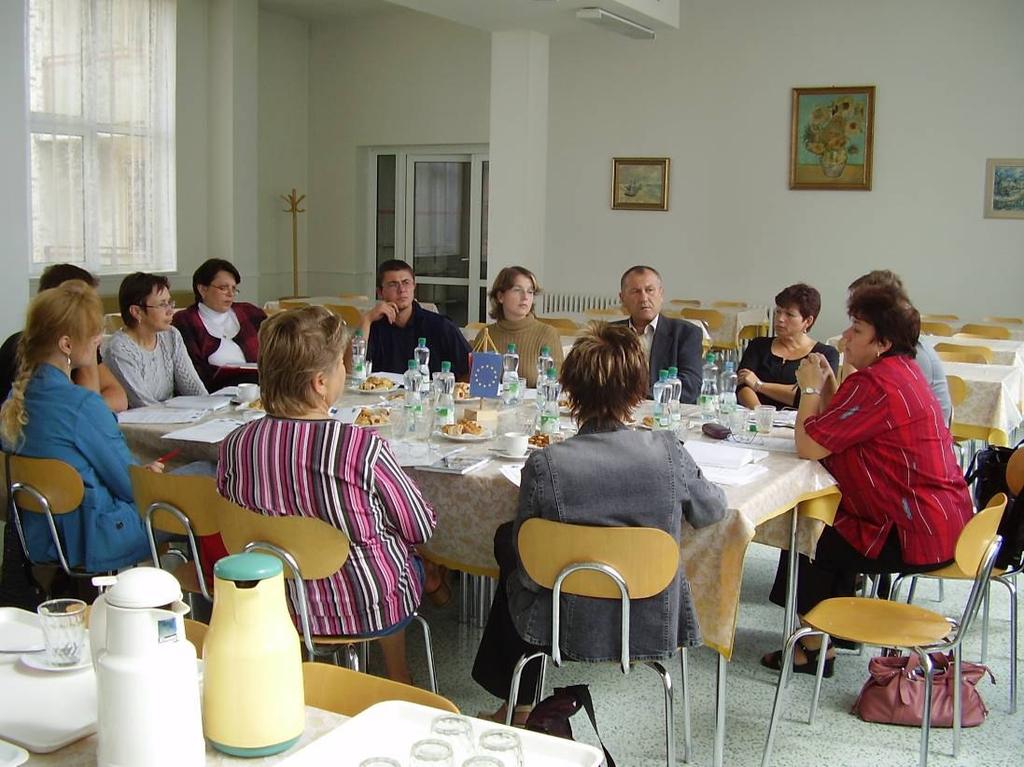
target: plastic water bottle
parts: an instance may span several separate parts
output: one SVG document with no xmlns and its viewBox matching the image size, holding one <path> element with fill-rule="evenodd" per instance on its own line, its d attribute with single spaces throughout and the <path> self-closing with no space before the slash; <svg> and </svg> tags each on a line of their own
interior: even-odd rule
<svg viewBox="0 0 1024 767">
<path fill-rule="evenodd" d="M 417 345 L 414 350 L 414 356 L 421 377 L 420 390 L 422 395 L 429 395 L 430 382 L 431 380 L 429 366 L 430 351 L 426 344 L 426 337 L 419 337 Z"/>
<path fill-rule="evenodd" d="M 518 370 L 519 364 L 519 357 L 514 342 L 507 345 L 507 350 L 503 357 L 502 400 L 506 406 L 516 406 L 520 403 L 519 378 Z"/>
<path fill-rule="evenodd" d="M 441 371 L 435 375 L 434 429 L 439 429 L 446 425 L 451 425 L 455 423 L 455 406 L 454 399 L 455 377 L 451 370 L 451 363 L 444 360 L 441 364 Z"/>
<path fill-rule="evenodd" d="M 355 332 L 352 342 L 352 359 L 353 365 L 352 378 L 357 381 L 363 381 L 367 377 L 365 364 L 367 347 L 366 340 L 363 336 L 362 329 L 358 328 Z"/>
<path fill-rule="evenodd" d="M 542 346 L 537 359 L 537 380 L 538 396 L 540 393 L 541 384 L 546 380 L 548 369 L 554 367 L 554 361 L 548 346 Z"/>
<path fill-rule="evenodd" d="M 682 382 L 678 375 L 678 368 L 672 365 L 668 370 L 668 381 L 671 385 L 672 390 L 670 408 L 670 419 L 673 426 L 677 425 L 681 422 L 682 414 L 680 399 L 682 394 Z"/>
<path fill-rule="evenodd" d="M 718 395 L 718 368 L 715 362 L 715 354 L 709 353 L 706 358 L 703 368 L 702 385 L 699 401 L 702 422 L 710 422 L 715 421 L 717 415 Z"/>
<path fill-rule="evenodd" d="M 556 434 L 559 430 L 559 408 L 558 401 L 561 390 L 556 371 L 554 367 L 548 367 L 545 377 L 538 387 L 538 397 L 543 396 L 544 404 L 540 412 L 539 425 L 539 431 L 544 434 Z"/>
<path fill-rule="evenodd" d="M 423 417 L 423 400 L 421 391 L 422 379 L 419 368 L 418 360 L 413 359 L 408 361 L 407 371 L 404 375 L 405 392 L 404 397 L 405 423 L 405 432 L 410 433 L 415 433 L 417 428 L 417 421 L 421 421 Z"/>
<path fill-rule="evenodd" d="M 669 381 L 669 371 L 663 368 L 659 373 L 659 379 L 653 386 L 654 411 L 653 416 L 655 429 L 666 429 L 671 427 L 671 413 L 672 409 L 671 400 L 673 390 L 672 385 Z"/>
<path fill-rule="evenodd" d="M 719 386 L 719 411 L 724 418 L 735 411 L 737 406 L 736 390 L 737 382 L 737 375 L 734 370 L 735 364 L 732 360 L 724 362 L 725 367 L 720 377 Z"/>
</svg>

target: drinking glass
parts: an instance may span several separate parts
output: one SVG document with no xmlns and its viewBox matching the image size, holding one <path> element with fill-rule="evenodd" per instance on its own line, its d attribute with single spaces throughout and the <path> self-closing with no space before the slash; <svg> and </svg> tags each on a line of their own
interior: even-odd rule
<svg viewBox="0 0 1024 767">
<path fill-rule="evenodd" d="M 748 425 L 748 420 L 751 413 L 745 408 L 738 408 L 729 414 L 728 425 L 732 433 L 734 439 L 739 442 L 744 442 L 749 440 Z"/>
<path fill-rule="evenodd" d="M 472 726 L 469 720 L 464 717 L 456 715 L 443 715 L 435 718 L 431 726 L 431 737 L 447 742 L 451 747 L 456 764 L 461 764 L 475 753 Z"/>
<path fill-rule="evenodd" d="M 86 602 L 76 599 L 53 599 L 40 604 L 37 609 L 49 663 L 54 666 L 71 666 L 79 663 L 85 640 L 85 616 Z"/>
<path fill-rule="evenodd" d="M 503 767 L 503 763 L 494 757 L 489 755 L 477 755 L 462 762 L 462 767 Z"/>
<path fill-rule="evenodd" d="M 490 756 L 498 760 L 502 767 L 523 767 L 523 760 L 521 743 L 518 735 L 508 730 L 493 729 L 485 732 L 479 737 L 478 750 L 481 754 Z"/>
<path fill-rule="evenodd" d="M 767 405 L 759 405 L 755 410 L 755 415 L 756 431 L 758 436 L 765 437 L 769 436 L 772 431 L 772 426 L 776 410 L 773 406 Z"/>
<path fill-rule="evenodd" d="M 386 757 L 371 757 L 360 762 L 359 767 L 402 767 L 402 765 L 396 760 Z"/>
<path fill-rule="evenodd" d="M 424 739 L 413 744 L 410 753 L 410 767 L 455 767 L 452 748 L 448 743 L 437 739 Z"/>
</svg>

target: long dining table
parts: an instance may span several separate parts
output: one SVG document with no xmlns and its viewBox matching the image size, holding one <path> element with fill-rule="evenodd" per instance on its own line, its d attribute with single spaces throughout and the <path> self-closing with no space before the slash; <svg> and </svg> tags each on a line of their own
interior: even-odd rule
<svg viewBox="0 0 1024 767">
<path fill-rule="evenodd" d="M 823 526 L 831 522 L 841 497 L 833 477 L 817 462 L 801 459 L 786 447 L 793 431 L 779 427 L 769 441 L 785 449 L 771 450 L 762 462 L 768 472 L 750 485 L 724 487 L 728 509 L 722 522 L 696 531 L 686 525 L 680 553 L 689 579 L 705 643 L 719 654 L 715 765 L 721 764 L 725 731 L 725 696 L 727 665 L 732 656 L 745 552 L 752 541 L 812 554 Z M 425 555 L 442 565 L 480 575 L 493 575 L 497 570 L 492 551 L 493 532 L 500 524 L 515 518 L 519 491 L 503 470 L 518 464 L 495 458 L 478 470 L 462 476 L 411 468 L 407 469 L 436 511 L 438 522 L 432 538 L 424 548 Z M 142 461 L 149 461 L 173 448 L 181 448 L 180 461 L 217 460 L 218 444 L 167 439 L 172 428 L 164 424 L 121 425 L 132 452 Z M 491 455 L 492 441 L 459 444 L 435 437 L 418 448 L 442 453 L 460 447 L 463 455 Z M 518 410 L 499 413 L 498 430 L 517 430 L 536 405 L 526 401 Z M 347 392 L 337 404 L 338 412 L 352 412 L 361 406 L 386 405 L 382 398 Z M 684 406 L 680 437 L 684 440 L 703 440 L 698 423 L 692 430 L 685 427 L 699 420 L 696 406 Z M 219 411 L 207 418 L 224 420 L 252 418 L 249 411 Z M 397 452 L 407 453 L 408 444 L 401 440 L 394 442 Z M 792 626 L 792 605 L 783 625 Z M 637 416 L 638 420 L 652 404 L 648 402 Z"/>
</svg>

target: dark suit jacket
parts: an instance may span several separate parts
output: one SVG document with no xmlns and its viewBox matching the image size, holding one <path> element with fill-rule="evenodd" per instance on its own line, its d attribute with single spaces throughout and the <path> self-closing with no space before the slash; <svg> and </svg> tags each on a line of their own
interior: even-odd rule
<svg viewBox="0 0 1024 767">
<path fill-rule="evenodd" d="M 649 378 L 649 396 L 653 396 L 653 383 L 658 380 L 659 371 L 673 366 L 677 367 L 682 384 L 681 403 L 695 404 L 701 388 L 702 380 L 702 348 L 703 334 L 697 326 L 685 320 L 670 318 L 660 315 L 651 348 Z M 621 320 L 614 324 L 628 324 L 629 320 Z"/>
</svg>

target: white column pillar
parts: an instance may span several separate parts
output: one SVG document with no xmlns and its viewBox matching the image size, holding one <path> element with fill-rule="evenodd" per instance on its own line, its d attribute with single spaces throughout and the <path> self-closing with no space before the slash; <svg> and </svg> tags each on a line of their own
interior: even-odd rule
<svg viewBox="0 0 1024 767">
<path fill-rule="evenodd" d="M 29 265 L 30 253 L 28 106 L 26 63 L 26 2 L 0 2 L 0 101 L 7 116 L 0 123 L 0 178 L 4 179 L 6 192 L 0 199 L 0 229 L 3 233 L 0 243 L 0 261 L 4 277 L 0 286 L 0 340 L 22 328 L 29 295 Z"/>
<path fill-rule="evenodd" d="M 257 175 L 258 169 L 258 6 L 256 0 L 212 0 L 209 13 L 209 62 L 210 74 L 208 96 L 209 124 L 209 170 L 208 257 L 221 257 L 233 262 L 243 276 L 246 299 L 258 302 L 259 290 Z"/>
<path fill-rule="evenodd" d="M 492 33 L 490 103 L 488 251 L 488 275 L 491 280 L 502 267 L 515 264 L 526 266 L 543 278 L 545 232 L 548 117 L 548 88 L 549 42 L 547 35 L 532 31 L 518 30 Z"/>
</svg>

